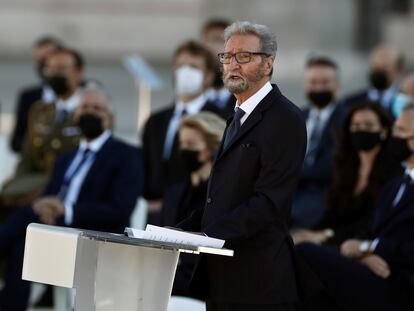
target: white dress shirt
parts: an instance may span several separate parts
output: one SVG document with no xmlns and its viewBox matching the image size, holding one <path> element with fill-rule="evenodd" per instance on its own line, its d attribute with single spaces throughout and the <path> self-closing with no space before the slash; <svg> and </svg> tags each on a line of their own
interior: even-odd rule
<svg viewBox="0 0 414 311">
<path fill-rule="evenodd" d="M 273 89 L 271 83 L 267 82 L 264 86 L 240 105 L 239 105 L 238 101 L 236 102 L 235 109 L 235 111 L 237 107 L 241 108 L 245 113 L 241 119 L 240 121 L 242 126 L 247 119 L 257 106 L 269 92 Z"/>
<path fill-rule="evenodd" d="M 96 153 L 100 150 L 105 143 L 111 136 L 111 131 L 106 130 L 98 137 L 92 141 L 88 142 L 82 138 L 78 150 L 72 162 L 68 168 L 66 173 L 70 172 L 76 169 L 81 162 L 85 150 L 90 150 L 90 156 L 77 171 L 70 181 L 66 195 L 63 202 L 64 203 L 65 211 L 64 221 L 66 225 L 71 225 L 73 221 L 73 215 L 74 213 L 73 208 L 76 203 L 84 181 L 90 169 L 94 162 Z"/>
<path fill-rule="evenodd" d="M 43 104 L 49 104 L 55 102 L 57 98 L 55 93 L 50 86 L 46 85 L 45 84 L 42 88 L 42 97 L 41 99 Z"/>
<path fill-rule="evenodd" d="M 224 87 L 220 89 L 217 89 L 211 88 L 206 91 L 206 98 L 210 101 L 215 103 L 219 108 L 224 109 L 231 95 L 231 93 Z"/>
<path fill-rule="evenodd" d="M 181 101 L 177 101 L 175 107 L 172 117 L 169 123 L 165 140 L 164 144 L 163 159 L 169 159 L 171 155 L 174 140 L 182 118 L 184 109 L 187 115 L 192 115 L 196 114 L 201 111 L 207 100 L 206 96 L 203 94 L 189 102 L 185 103 Z"/>
<path fill-rule="evenodd" d="M 72 96 L 65 100 L 58 98 L 56 102 L 56 110 L 64 110 L 69 113 L 73 112 L 77 107 L 79 105 L 82 93 L 82 89 L 78 89 Z"/>
</svg>

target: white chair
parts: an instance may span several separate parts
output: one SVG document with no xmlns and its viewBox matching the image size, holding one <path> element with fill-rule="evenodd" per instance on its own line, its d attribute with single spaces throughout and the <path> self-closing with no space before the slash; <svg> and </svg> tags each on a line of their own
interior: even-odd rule
<svg viewBox="0 0 414 311">
<path fill-rule="evenodd" d="M 190 298 L 177 296 L 172 296 L 169 303 L 168 311 L 204 311 L 206 310 L 205 303 L 202 301 Z"/>
</svg>

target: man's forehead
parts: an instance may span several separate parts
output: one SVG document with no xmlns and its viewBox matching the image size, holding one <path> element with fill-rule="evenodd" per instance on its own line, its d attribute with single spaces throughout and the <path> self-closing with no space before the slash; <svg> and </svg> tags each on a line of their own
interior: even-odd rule
<svg viewBox="0 0 414 311">
<path fill-rule="evenodd" d="M 403 111 L 398 119 L 396 120 L 395 125 L 396 127 L 413 128 L 414 128 L 414 110 L 412 109 L 408 109 Z"/>
<path fill-rule="evenodd" d="M 260 38 L 257 36 L 253 34 L 240 34 L 236 35 L 233 35 L 226 43 L 225 48 L 226 52 L 243 51 L 254 51 L 259 49 L 260 47 Z"/>
<path fill-rule="evenodd" d="M 87 105 L 92 105 L 107 106 L 107 101 L 105 96 L 104 95 L 97 92 L 90 91 L 86 91 L 82 96 L 82 98 L 81 103 Z"/>
<path fill-rule="evenodd" d="M 48 56 L 46 61 L 48 65 L 49 64 L 56 64 L 65 63 L 70 64 L 74 63 L 74 59 L 71 54 L 65 53 L 52 53 L 52 54 Z"/>
</svg>

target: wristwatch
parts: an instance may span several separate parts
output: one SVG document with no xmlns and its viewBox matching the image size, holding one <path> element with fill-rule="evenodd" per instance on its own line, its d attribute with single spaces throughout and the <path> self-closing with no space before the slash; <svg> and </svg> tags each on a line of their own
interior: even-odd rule
<svg viewBox="0 0 414 311">
<path fill-rule="evenodd" d="M 363 240 L 359 246 L 359 250 L 360 252 L 365 254 L 366 252 L 367 254 L 370 249 L 371 241 L 365 240 L 364 241 Z"/>
</svg>

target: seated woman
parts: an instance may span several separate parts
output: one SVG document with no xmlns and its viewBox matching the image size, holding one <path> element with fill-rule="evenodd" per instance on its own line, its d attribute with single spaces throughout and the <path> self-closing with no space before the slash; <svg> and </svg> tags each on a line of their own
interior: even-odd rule
<svg viewBox="0 0 414 311">
<path fill-rule="evenodd" d="M 180 124 L 179 135 L 179 143 L 183 162 L 189 174 L 189 177 L 167 188 L 163 198 L 162 219 L 163 226 L 173 226 L 189 216 L 195 210 L 205 205 L 208 180 L 213 163 L 213 160 L 219 148 L 225 127 L 225 121 L 213 113 L 207 112 L 201 112 L 196 115 L 185 117 Z M 184 254 L 180 256 L 180 261 L 175 278 L 173 290 L 173 295 L 190 296 L 189 289 L 189 283 L 194 266 L 196 257 L 194 255 Z"/>
<path fill-rule="evenodd" d="M 370 102 L 357 105 L 349 112 L 344 122 L 342 133 L 336 154 L 332 185 L 327 195 L 327 208 L 320 223 L 311 230 L 298 230 L 292 234 L 295 244 L 304 242 L 321 243 L 326 243 L 338 246 L 345 240 L 354 236 L 367 227 L 372 215 L 378 193 L 385 182 L 402 172 L 402 167 L 388 155 L 387 144 L 391 128 L 391 122 L 379 104 Z"/>
</svg>

